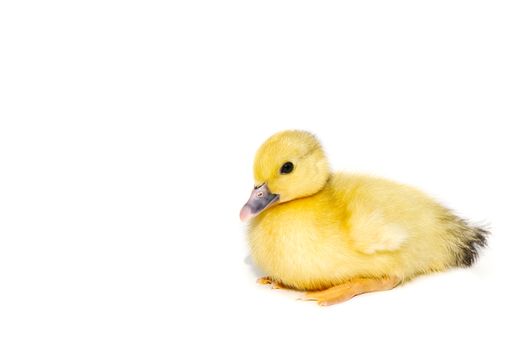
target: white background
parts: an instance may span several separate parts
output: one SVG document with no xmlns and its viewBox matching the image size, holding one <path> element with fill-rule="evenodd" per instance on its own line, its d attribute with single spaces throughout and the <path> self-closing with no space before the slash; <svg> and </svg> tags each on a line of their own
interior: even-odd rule
<svg viewBox="0 0 524 350">
<path fill-rule="evenodd" d="M 240 346 L 244 348 L 346 348 L 459 349 L 487 348 L 522 349 L 522 297 L 524 173 L 522 169 L 524 98 L 524 14 L 522 1 L 297 1 L 164 1 L 3 1 L 0 5 L 0 349 L 184 349 Z M 244 229 L 237 216 L 252 187 L 252 158 L 259 144 L 272 133 L 287 128 L 304 128 L 319 135 L 335 169 L 373 173 L 420 187 L 467 218 L 492 225 L 490 245 L 473 268 L 422 277 L 393 291 L 360 296 L 346 303 L 326 308 L 294 299 L 300 295 L 272 290 L 254 284 L 258 273 L 250 264 Z"/>
</svg>

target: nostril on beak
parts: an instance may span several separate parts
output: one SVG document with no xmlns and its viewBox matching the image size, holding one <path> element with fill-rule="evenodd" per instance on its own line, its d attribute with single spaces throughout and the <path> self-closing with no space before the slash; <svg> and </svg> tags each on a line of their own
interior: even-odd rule
<svg viewBox="0 0 524 350">
<path fill-rule="evenodd" d="M 263 192 L 258 192 L 256 196 L 260 198 L 261 197 L 263 196 Z"/>
</svg>

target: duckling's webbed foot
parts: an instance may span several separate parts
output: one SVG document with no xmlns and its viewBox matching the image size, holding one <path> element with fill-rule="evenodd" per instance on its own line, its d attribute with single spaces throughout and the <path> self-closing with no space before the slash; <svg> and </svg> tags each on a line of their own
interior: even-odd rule
<svg viewBox="0 0 524 350">
<path fill-rule="evenodd" d="M 260 284 L 267 285 L 271 285 L 271 288 L 274 289 L 287 289 L 284 285 L 268 276 L 264 276 L 266 277 L 261 277 L 257 279 L 257 283 Z"/>
<path fill-rule="evenodd" d="M 400 283 L 400 279 L 396 277 L 386 277 L 381 279 L 365 278 L 357 278 L 345 283 L 320 291 L 306 293 L 303 300 L 310 300 L 317 301 L 318 304 L 322 306 L 328 306 L 346 301 L 357 295 L 377 291 L 382 291 L 389 290 L 395 287 Z"/>
</svg>

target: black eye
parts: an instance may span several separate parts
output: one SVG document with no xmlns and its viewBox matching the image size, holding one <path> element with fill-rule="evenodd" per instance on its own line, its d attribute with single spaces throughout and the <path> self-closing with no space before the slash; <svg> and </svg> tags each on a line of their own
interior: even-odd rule
<svg viewBox="0 0 524 350">
<path fill-rule="evenodd" d="M 288 174 L 292 172 L 294 168 L 294 167 L 293 163 L 289 162 L 287 162 L 283 164 L 280 170 L 280 173 L 283 174 Z"/>
</svg>

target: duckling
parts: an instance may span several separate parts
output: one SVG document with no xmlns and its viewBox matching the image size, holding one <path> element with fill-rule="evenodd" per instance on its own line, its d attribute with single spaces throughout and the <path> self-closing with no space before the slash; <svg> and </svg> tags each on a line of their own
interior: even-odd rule
<svg viewBox="0 0 524 350">
<path fill-rule="evenodd" d="M 268 275 L 257 280 L 263 284 L 272 284 L 277 288 L 287 288 L 306 292 L 304 299 L 317 301 L 321 305 L 330 305 L 342 302 L 362 293 L 388 290 L 419 275 L 454 267 L 471 266 L 477 257 L 479 248 L 486 246 L 488 230 L 472 225 L 415 188 L 384 179 L 363 175 L 332 172 L 321 144 L 313 134 L 305 131 L 290 130 L 277 133 L 262 144 L 255 155 L 254 174 L 255 186 L 249 199 L 240 212 L 241 221 L 249 221 L 247 231 L 252 260 Z"/>
</svg>

